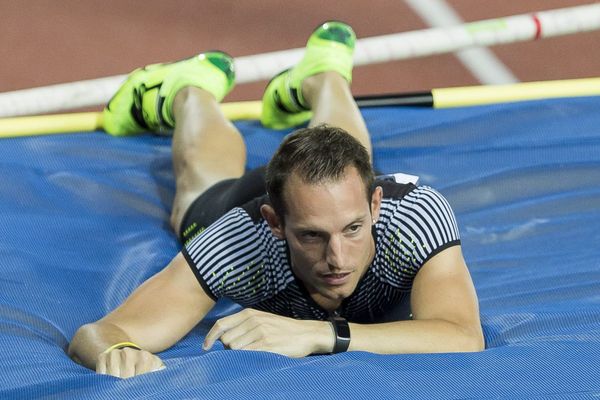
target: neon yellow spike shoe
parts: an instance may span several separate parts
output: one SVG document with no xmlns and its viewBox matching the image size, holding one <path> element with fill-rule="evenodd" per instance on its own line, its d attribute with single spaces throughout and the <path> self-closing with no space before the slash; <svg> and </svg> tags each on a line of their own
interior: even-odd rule
<svg viewBox="0 0 600 400">
<path fill-rule="evenodd" d="M 339 73 L 350 83 L 352 78 L 353 54 L 356 37 L 354 32 L 350 26 L 344 23 L 335 21 L 329 21 L 318 27 L 311 35 L 308 40 L 304 57 L 296 66 L 277 75 L 269 83 L 263 96 L 261 121 L 264 126 L 275 129 L 285 129 L 305 123 L 311 118 L 312 114 L 302 95 L 302 83 L 305 78 L 325 71 L 335 71 Z"/>
<path fill-rule="evenodd" d="M 103 121 L 105 132 L 115 136 L 125 136 L 147 131 L 163 134 L 172 132 L 175 122 L 172 113 L 172 107 L 175 96 L 180 89 L 189 86 L 199 87 L 213 94 L 217 101 L 221 101 L 234 85 L 235 76 L 232 57 L 222 52 L 216 51 L 199 54 L 190 58 L 171 63 L 155 64 L 133 71 L 105 108 L 103 112 Z"/>
</svg>

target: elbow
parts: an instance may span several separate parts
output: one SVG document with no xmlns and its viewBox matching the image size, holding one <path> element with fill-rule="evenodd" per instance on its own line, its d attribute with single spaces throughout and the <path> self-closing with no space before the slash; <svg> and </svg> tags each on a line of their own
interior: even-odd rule
<svg viewBox="0 0 600 400">
<path fill-rule="evenodd" d="M 464 341 L 461 347 L 462 347 L 461 352 L 480 352 L 485 350 L 485 341 L 483 333 L 481 327 L 476 328 L 478 329 L 474 329 L 469 332 L 465 332 L 464 337 Z"/>
<path fill-rule="evenodd" d="M 447 340 L 444 347 L 446 347 L 446 351 L 463 353 L 470 352 L 480 352 L 485 350 L 485 341 L 482 329 L 480 325 L 474 326 L 466 326 L 455 323 L 451 323 L 453 327 L 452 334 L 448 336 L 447 339 L 453 338 L 451 340 Z"/>
<path fill-rule="evenodd" d="M 468 340 L 464 347 L 463 352 L 481 352 L 481 351 L 485 350 L 485 342 L 483 338 L 483 336 L 479 337 L 473 337 Z"/>
<path fill-rule="evenodd" d="M 486 346 L 485 345 L 485 338 L 482 331 L 480 331 L 480 332 L 477 339 L 477 348 L 475 351 L 479 352 L 485 350 Z"/>
</svg>

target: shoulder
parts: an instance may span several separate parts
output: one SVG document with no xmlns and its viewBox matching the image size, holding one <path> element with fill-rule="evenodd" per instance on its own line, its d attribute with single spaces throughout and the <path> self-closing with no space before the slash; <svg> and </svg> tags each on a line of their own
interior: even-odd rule
<svg viewBox="0 0 600 400">
<path fill-rule="evenodd" d="M 442 194 L 432 187 L 426 186 L 418 186 L 405 195 L 400 205 L 405 208 L 410 209 L 420 209 L 424 211 L 439 211 L 445 214 L 452 213 L 451 207 L 447 199 Z"/>
<path fill-rule="evenodd" d="M 431 187 L 425 186 L 412 186 L 402 197 L 388 197 L 384 195 L 379 220 L 376 226 L 380 245 L 385 254 L 398 254 L 395 261 L 409 264 L 415 272 L 429 259 L 446 248 L 460 244 L 460 237 L 456 219 L 449 203 L 443 195 Z M 386 261 L 390 261 L 388 255 Z"/>
<path fill-rule="evenodd" d="M 186 242 L 184 250 L 198 267 L 217 264 L 226 258 L 226 256 L 232 252 L 239 252 L 243 248 L 256 242 L 255 238 L 259 234 L 249 215 L 242 208 L 234 208 L 228 212 L 208 227 L 193 238 Z"/>
<path fill-rule="evenodd" d="M 231 210 L 211 225 L 197 237 L 187 243 L 182 251 L 204 289 L 214 300 L 223 297 L 227 297 L 245 306 L 249 306 L 274 295 L 289 283 L 294 278 L 286 264 L 286 247 L 284 242 L 274 237 L 264 220 L 255 220 L 245 208 L 238 207 Z"/>
<path fill-rule="evenodd" d="M 402 217 L 412 219 L 416 218 L 425 219 L 431 222 L 441 220 L 456 225 L 455 217 L 450 204 L 446 198 L 438 191 L 428 186 L 416 186 L 412 185 L 400 195 L 402 196 L 390 196 L 386 194 L 384 188 L 384 197 L 382 207 L 382 211 L 392 219 Z"/>
</svg>

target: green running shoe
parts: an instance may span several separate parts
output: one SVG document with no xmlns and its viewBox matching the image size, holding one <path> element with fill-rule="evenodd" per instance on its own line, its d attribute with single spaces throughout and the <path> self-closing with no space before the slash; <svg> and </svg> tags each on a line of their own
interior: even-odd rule
<svg viewBox="0 0 600 400">
<path fill-rule="evenodd" d="M 163 134 L 171 134 L 175 124 L 172 109 L 174 99 L 179 90 L 188 86 L 199 87 L 213 94 L 217 101 L 221 101 L 234 85 L 235 76 L 232 57 L 222 52 L 216 51 L 203 53 L 193 57 L 176 62 L 150 65 L 133 71 L 105 108 L 103 112 L 104 130 L 114 136 L 125 136 L 147 131 Z"/>
<path fill-rule="evenodd" d="M 261 121 L 264 126 L 275 129 L 284 129 L 303 124 L 311 118 L 312 114 L 302 95 L 302 83 L 305 78 L 325 71 L 335 71 L 339 73 L 350 83 L 352 79 L 353 55 L 356 36 L 350 25 L 336 21 L 330 21 L 321 25 L 313 32 L 308 40 L 304 57 L 296 66 L 277 75 L 269 82 L 263 96 Z"/>
</svg>

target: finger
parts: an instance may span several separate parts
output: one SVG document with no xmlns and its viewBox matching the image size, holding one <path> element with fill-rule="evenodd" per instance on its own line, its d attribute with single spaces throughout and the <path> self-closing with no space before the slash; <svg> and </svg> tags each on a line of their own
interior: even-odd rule
<svg viewBox="0 0 600 400">
<path fill-rule="evenodd" d="M 245 341 L 240 339 L 251 333 L 260 323 L 258 320 L 258 318 L 250 317 L 236 327 L 232 328 L 226 332 L 221 336 L 221 342 L 226 346 L 233 348 L 231 345 L 234 342 L 238 340 Z M 257 332 L 254 332 L 255 337 Z"/>
<path fill-rule="evenodd" d="M 152 364 L 152 368 L 151 371 L 153 372 L 160 371 L 166 369 L 166 366 L 160 358 L 156 356 L 153 356 Z"/>
<path fill-rule="evenodd" d="M 211 329 L 208 333 L 204 341 L 203 348 L 204 350 L 208 350 L 213 346 L 215 341 L 219 339 L 224 333 L 243 322 L 248 318 L 249 314 L 245 310 L 243 311 L 217 320 Z"/>
<path fill-rule="evenodd" d="M 113 376 L 118 377 L 120 377 L 121 365 L 121 359 L 120 354 L 116 351 L 114 350 L 108 353 L 107 354 L 107 369 L 106 373 Z"/>
<path fill-rule="evenodd" d="M 209 331 L 206 336 L 203 345 L 203 349 L 206 350 L 210 349 L 213 345 L 215 341 L 219 339 L 225 332 L 233 326 L 235 326 L 235 318 L 234 318 L 237 314 L 217 320 L 213 326 Z"/>
<path fill-rule="evenodd" d="M 283 354 L 269 348 L 262 339 L 261 337 L 253 342 L 247 345 L 242 349 L 245 351 L 263 351 L 276 353 Z"/>
<path fill-rule="evenodd" d="M 123 378 L 129 378 L 135 376 L 136 372 L 136 368 L 135 368 L 139 355 L 140 350 L 129 348 L 125 348 L 117 351 L 121 358 L 120 369 L 120 376 Z"/>
<path fill-rule="evenodd" d="M 219 322 L 218 320 L 209 331 L 207 334 L 205 338 L 202 346 L 203 350 L 208 350 L 213 347 L 214 342 L 220 338 L 220 336 L 224 333 L 224 329 L 221 325 L 217 325 L 220 323 Z"/>
<path fill-rule="evenodd" d="M 155 371 L 156 360 L 161 360 L 156 356 L 148 351 L 140 350 L 136 360 L 135 369 L 135 375 L 139 375 Z"/>
<path fill-rule="evenodd" d="M 263 338 L 263 333 L 257 325 L 255 327 L 245 332 L 245 334 L 239 336 L 232 340 L 228 345 L 230 349 L 237 350 L 246 350 L 252 345 Z"/>
<path fill-rule="evenodd" d="M 286 348 L 287 342 L 284 346 L 281 342 L 265 336 L 263 335 L 253 342 L 244 347 L 243 350 L 248 351 L 260 351 L 267 352 L 284 355 L 290 357 L 301 357 L 295 354 L 298 352 L 293 352 Z"/>
<path fill-rule="evenodd" d="M 138 375 L 144 374 L 152 371 L 151 367 L 153 360 L 153 354 L 146 351 L 140 351 L 135 367 L 135 374 Z"/>
<path fill-rule="evenodd" d="M 102 353 L 98 355 L 98 358 L 96 364 L 96 372 L 99 374 L 106 374 L 107 369 L 106 364 L 106 354 Z"/>
</svg>

